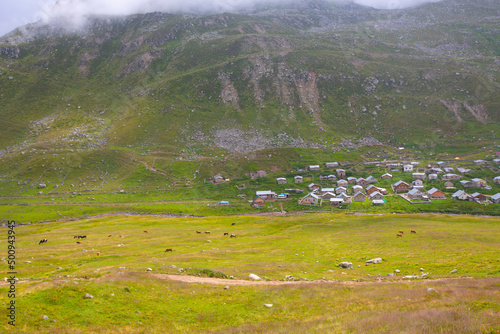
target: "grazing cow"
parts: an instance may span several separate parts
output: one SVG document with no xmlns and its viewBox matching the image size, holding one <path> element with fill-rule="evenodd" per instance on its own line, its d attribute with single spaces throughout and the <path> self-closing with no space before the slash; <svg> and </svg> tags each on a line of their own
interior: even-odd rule
<svg viewBox="0 0 500 334">
<path fill-rule="evenodd" d="M 148 233 L 148 231 L 146 230 L 142 231 L 145 233 Z"/>
<path fill-rule="evenodd" d="M 75 234 L 74 239 L 80 237 L 76 235 Z"/>
<path fill-rule="evenodd" d="M 397 234 L 397 237 L 402 237 L 404 235 L 401 234 Z"/>
<path fill-rule="evenodd" d="M 230 225 L 234 226 L 236 224 L 234 222 Z"/>
<path fill-rule="evenodd" d="M 224 236 L 225 236 L 230 234 L 226 232 L 225 234 L 224 232 Z"/>
<path fill-rule="evenodd" d="M 39 245 L 43 243 L 46 243 L 47 241 L 47 239 L 42 239 L 39 241 Z"/>
<path fill-rule="evenodd" d="M 230 237 L 232 238 L 237 236 L 235 234 L 231 234 Z"/>
<path fill-rule="evenodd" d="M 125 237 L 121 235 L 118 237 L 122 238 Z"/>
<path fill-rule="evenodd" d="M 79 241 L 75 242 L 78 244 L 81 244 L 81 242 Z"/>
<path fill-rule="evenodd" d="M 173 251 L 172 248 L 168 248 L 164 251 L 167 252 L 172 252 Z"/>
<path fill-rule="evenodd" d="M 100 252 L 97 252 L 96 255 L 99 256 L 100 256 Z"/>
<path fill-rule="evenodd" d="M 108 237 L 111 237 L 113 235 L 108 235 Z"/>
<path fill-rule="evenodd" d="M 404 231 L 399 231 L 400 234 L 404 234 Z"/>
<path fill-rule="evenodd" d="M 201 234 L 203 232 L 199 231 L 196 231 L 197 234 Z"/>
<path fill-rule="evenodd" d="M 416 234 L 416 231 L 415 230 L 411 230 L 412 235 L 413 234 Z"/>
<path fill-rule="evenodd" d="M 210 234 L 210 231 L 205 231 L 205 234 Z"/>
<path fill-rule="evenodd" d="M 82 239 L 86 238 L 86 235 L 82 235 L 84 236 L 77 236 L 79 240 L 81 238 Z"/>
</svg>

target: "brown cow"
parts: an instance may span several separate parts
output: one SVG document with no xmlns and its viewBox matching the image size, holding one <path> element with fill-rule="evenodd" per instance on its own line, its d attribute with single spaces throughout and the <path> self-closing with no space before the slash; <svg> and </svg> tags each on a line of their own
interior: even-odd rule
<svg viewBox="0 0 500 334">
<path fill-rule="evenodd" d="M 145 233 L 148 233 L 148 231 L 146 230 L 142 231 Z"/>
<path fill-rule="evenodd" d="M 400 234 L 404 234 L 404 231 L 399 231 Z"/>
<path fill-rule="evenodd" d="M 81 244 L 81 242 L 79 241 L 75 242 L 78 244 Z"/>
<path fill-rule="evenodd" d="M 210 231 L 205 231 L 205 234 L 210 234 Z"/>
<path fill-rule="evenodd" d="M 416 231 L 415 230 L 411 230 L 411 233 L 416 234 Z"/>
<path fill-rule="evenodd" d="M 203 232 L 199 231 L 196 231 L 197 234 L 201 234 Z"/>
<path fill-rule="evenodd" d="M 225 236 L 230 234 L 226 232 L 225 234 L 224 232 L 224 236 Z"/>
<path fill-rule="evenodd" d="M 97 256 L 100 256 L 100 252 L 97 252 Z"/>
<path fill-rule="evenodd" d="M 108 235 L 108 237 L 111 237 L 113 235 Z"/>
<path fill-rule="evenodd" d="M 164 251 L 167 252 L 171 252 L 174 251 L 170 248 L 168 248 Z"/>
<path fill-rule="evenodd" d="M 397 234 L 397 237 L 402 237 L 404 235 L 401 234 Z"/>
</svg>

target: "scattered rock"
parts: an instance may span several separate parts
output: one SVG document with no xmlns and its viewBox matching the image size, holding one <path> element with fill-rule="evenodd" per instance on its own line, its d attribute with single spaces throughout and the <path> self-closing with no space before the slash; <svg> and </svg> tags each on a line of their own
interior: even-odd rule
<svg viewBox="0 0 500 334">
<path fill-rule="evenodd" d="M 224 290 L 228 290 L 229 289 L 229 285 L 226 285 L 224 288 Z"/>
<path fill-rule="evenodd" d="M 152 271 L 152 269 L 150 268 L 145 269 L 148 271 Z"/>
<path fill-rule="evenodd" d="M 46 184 L 41 183 L 41 184 L 38 185 L 38 189 L 41 189 L 46 188 Z"/>
<path fill-rule="evenodd" d="M 348 268 L 352 269 L 353 268 L 353 264 L 350 262 L 341 262 L 340 264 L 339 262 L 339 267 L 344 268 Z"/>
<path fill-rule="evenodd" d="M 30 264 L 32 262 L 30 261 L 25 261 L 26 264 Z"/>
<path fill-rule="evenodd" d="M 57 267 L 58 270 L 63 268 L 61 267 Z"/>
<path fill-rule="evenodd" d="M 393 277 L 396 276 L 395 273 L 390 273 L 385 276 Z"/>
<path fill-rule="evenodd" d="M 43 319 L 45 320 L 49 320 L 49 317 L 47 315 L 43 315 Z"/>
<path fill-rule="evenodd" d="M 267 308 L 272 308 L 273 306 L 273 304 L 265 304 L 263 305 Z"/>
<path fill-rule="evenodd" d="M 88 293 L 86 293 L 85 298 L 86 299 L 90 299 L 94 298 L 94 296 Z"/>
<path fill-rule="evenodd" d="M 113 294 L 112 292 L 111 296 L 115 296 L 114 292 Z"/>
<path fill-rule="evenodd" d="M 125 270 L 125 267 L 119 267 L 119 270 Z"/>
<path fill-rule="evenodd" d="M 393 272 L 398 273 L 400 273 L 400 271 L 401 270 L 397 269 Z"/>
<path fill-rule="evenodd" d="M 207 240 L 207 243 L 211 243 L 211 240 Z"/>
<path fill-rule="evenodd" d="M 459 270 L 455 269 L 450 272 L 451 273 L 457 273 L 457 271 Z"/>
<path fill-rule="evenodd" d="M 435 293 L 439 293 L 438 292 L 436 289 L 432 288 L 427 288 L 427 292 Z"/>
<path fill-rule="evenodd" d="M 408 276 L 404 276 L 403 279 L 414 279 L 419 278 L 419 276 L 413 275 L 406 275 Z"/>
<path fill-rule="evenodd" d="M 424 268 L 420 268 L 420 271 L 424 271 L 425 269 Z"/>
<path fill-rule="evenodd" d="M 254 274 L 250 274 L 249 277 L 249 279 L 254 280 L 260 280 L 262 279 L 258 276 Z"/>
<path fill-rule="evenodd" d="M 332 270 L 327 270 L 327 272 L 334 273 L 336 271 Z"/>
<path fill-rule="evenodd" d="M 373 258 L 375 259 L 367 260 L 366 263 L 372 263 L 377 264 L 375 263 L 380 263 L 382 262 L 382 258 Z"/>
</svg>

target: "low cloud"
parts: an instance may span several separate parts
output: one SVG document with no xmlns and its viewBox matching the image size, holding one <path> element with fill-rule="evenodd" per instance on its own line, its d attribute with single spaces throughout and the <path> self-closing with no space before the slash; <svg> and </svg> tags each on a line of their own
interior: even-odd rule
<svg viewBox="0 0 500 334">
<path fill-rule="evenodd" d="M 236 12 L 243 9 L 251 9 L 256 6 L 268 4 L 281 4 L 300 1 L 301 0 L 171 0 L 167 1 L 163 0 L 60 0 L 55 1 L 46 0 L 41 9 L 38 15 L 43 21 L 48 23 L 59 22 L 69 23 L 76 28 L 81 27 L 90 16 L 107 15 L 116 16 L 150 12 L 191 13 L 201 14 L 223 12 Z M 355 3 L 366 6 L 382 9 L 400 9 L 419 5 L 424 3 L 440 1 L 441 0 L 350 0 Z"/>
<path fill-rule="evenodd" d="M 437 2 L 441 0 L 352 0 L 356 3 L 362 5 L 380 9 L 400 9 L 417 6 L 426 3 L 433 2 Z"/>
</svg>

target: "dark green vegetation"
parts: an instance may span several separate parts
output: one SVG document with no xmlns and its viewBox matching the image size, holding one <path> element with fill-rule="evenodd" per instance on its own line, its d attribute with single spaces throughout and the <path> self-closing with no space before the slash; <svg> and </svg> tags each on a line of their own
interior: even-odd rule
<svg viewBox="0 0 500 334">
<path fill-rule="evenodd" d="M 18 333 L 179 333 L 207 332 L 230 333 L 344 333 L 431 332 L 454 333 L 496 333 L 499 329 L 499 250 L 498 218 L 436 215 L 349 215 L 314 214 L 288 217 L 254 217 L 248 216 L 195 218 L 111 217 L 16 227 L 19 281 L 17 285 L 18 328 L 11 332 L 4 322 L 0 325 L 3 331 Z M 159 274 L 174 274 L 192 281 L 197 278 L 234 276 L 245 281 L 250 273 L 269 278 L 271 285 L 234 285 L 230 282 L 218 285 L 170 281 Z M 303 281 L 280 285 L 287 274 Z M 340 261 L 353 262 L 354 269 L 342 269 L 337 266 Z M 382 257 L 383 263 L 365 266 L 365 260 Z M 411 282 L 401 277 L 406 275 L 418 275 Z M 236 239 L 223 236 L 224 232 L 236 233 Z M 399 230 L 405 230 L 404 238 L 395 237 Z M 73 239 L 73 235 L 87 235 L 87 239 Z M 6 295 L 6 285 L 0 285 L 2 297 Z M 38 240 L 48 238 L 47 244 L 38 245 Z M 393 278 L 385 275 L 400 270 Z M 95 298 L 84 299 L 87 292 Z M 195 232 L 211 231 L 210 235 Z M 274 304 L 267 309 L 263 304 Z"/>
</svg>

